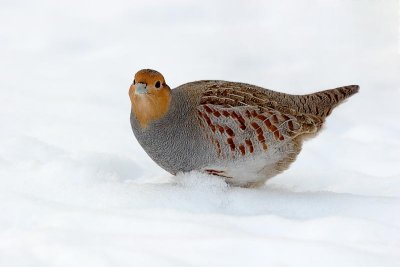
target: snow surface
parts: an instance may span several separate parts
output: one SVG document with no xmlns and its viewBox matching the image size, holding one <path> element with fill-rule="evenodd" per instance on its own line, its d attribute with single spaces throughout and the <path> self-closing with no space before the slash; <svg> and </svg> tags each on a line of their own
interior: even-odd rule
<svg viewBox="0 0 400 267">
<path fill-rule="evenodd" d="M 400 126 L 399 1 L 191 1 L 175 0 L 154 2 L 146 1 L 26 1 L 4 0 L 0 5 L 0 266 L 336 266 L 400 266 Z M 355 83 L 361 86 L 360 93 L 334 111 L 328 120 L 325 131 L 305 144 L 298 159 L 287 172 L 274 178 L 261 189 L 231 188 L 217 178 L 193 172 L 172 177 L 154 164 L 136 142 L 130 129 L 128 88 L 136 71 L 148 67 L 161 71 L 172 88 L 189 81 L 204 79 L 221 79 L 246 82 L 291 93 L 305 93 Z"/>
</svg>

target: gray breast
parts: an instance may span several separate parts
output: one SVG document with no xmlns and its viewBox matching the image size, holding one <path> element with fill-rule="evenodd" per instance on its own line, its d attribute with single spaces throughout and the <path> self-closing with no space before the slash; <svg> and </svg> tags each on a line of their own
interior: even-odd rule
<svg viewBox="0 0 400 267">
<path fill-rule="evenodd" d="M 185 91 L 179 88 L 172 90 L 172 96 L 170 108 L 166 115 L 159 120 L 150 123 L 146 129 L 142 129 L 133 112 L 131 112 L 130 120 L 133 132 L 140 144 L 147 153 L 156 163 L 169 172 L 175 174 L 180 171 L 187 172 L 205 166 L 214 160 L 212 155 L 209 153 L 210 149 L 209 144 L 205 139 L 199 127 L 195 113 L 196 103 L 191 102 Z"/>
</svg>

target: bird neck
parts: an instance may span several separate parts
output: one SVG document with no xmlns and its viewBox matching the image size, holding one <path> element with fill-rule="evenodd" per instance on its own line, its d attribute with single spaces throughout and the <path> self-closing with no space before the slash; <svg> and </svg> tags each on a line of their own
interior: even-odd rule
<svg viewBox="0 0 400 267">
<path fill-rule="evenodd" d="M 160 119 L 165 116 L 169 109 L 171 100 L 171 94 L 170 90 L 163 90 L 156 95 L 151 94 L 135 95 L 131 98 L 132 110 L 141 126 L 144 130 L 148 126 L 150 122 Z"/>
</svg>

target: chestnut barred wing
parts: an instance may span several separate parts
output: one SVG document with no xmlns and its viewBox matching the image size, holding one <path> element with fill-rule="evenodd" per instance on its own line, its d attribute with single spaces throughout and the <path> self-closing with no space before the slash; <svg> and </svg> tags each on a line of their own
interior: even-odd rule
<svg viewBox="0 0 400 267">
<path fill-rule="evenodd" d="M 313 133 L 320 127 L 317 125 L 323 121 L 307 116 L 296 116 L 282 113 L 276 110 L 250 106 L 226 107 L 210 104 L 202 104 L 197 107 L 197 114 L 200 125 L 207 138 L 215 147 L 216 152 L 219 156 L 223 157 L 247 155 L 268 150 L 272 146 L 279 146 L 280 143 L 290 141 L 302 134 Z"/>
<path fill-rule="evenodd" d="M 211 85 L 203 94 L 200 103 L 197 108 L 197 114 L 200 125 L 207 138 L 215 147 L 217 154 L 223 157 L 241 155 L 247 155 L 268 150 L 271 146 L 278 147 L 281 143 L 291 141 L 299 136 L 316 133 L 324 121 L 321 117 L 309 114 L 303 114 L 271 99 L 269 95 L 258 89 L 246 87 L 240 84 L 224 82 Z"/>
</svg>

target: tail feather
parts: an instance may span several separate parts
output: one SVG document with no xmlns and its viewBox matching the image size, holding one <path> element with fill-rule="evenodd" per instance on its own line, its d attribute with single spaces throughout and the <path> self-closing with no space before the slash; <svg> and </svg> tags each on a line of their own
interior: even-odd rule
<svg viewBox="0 0 400 267">
<path fill-rule="evenodd" d="M 303 104 L 304 102 L 306 107 L 304 111 L 309 114 L 320 116 L 323 118 L 329 116 L 333 109 L 340 104 L 349 97 L 355 94 L 359 91 L 359 85 L 348 85 L 350 86 L 339 87 L 334 89 L 326 90 L 306 95 L 301 96 L 302 100 L 301 101 Z"/>
</svg>

